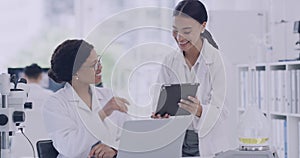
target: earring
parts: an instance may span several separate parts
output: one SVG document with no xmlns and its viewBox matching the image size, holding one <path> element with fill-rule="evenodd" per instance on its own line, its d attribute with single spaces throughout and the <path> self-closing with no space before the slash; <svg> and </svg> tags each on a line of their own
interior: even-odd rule
<svg viewBox="0 0 300 158">
<path fill-rule="evenodd" d="M 79 78 L 77 72 L 74 76 L 77 81 Z"/>
</svg>

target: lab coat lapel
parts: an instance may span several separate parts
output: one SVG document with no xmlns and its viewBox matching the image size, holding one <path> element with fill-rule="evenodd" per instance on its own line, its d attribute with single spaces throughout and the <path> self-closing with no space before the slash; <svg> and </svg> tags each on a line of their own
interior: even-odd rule
<svg viewBox="0 0 300 158">
<path fill-rule="evenodd" d="M 86 128 L 93 136 L 99 140 L 100 140 L 105 144 L 112 146 L 115 146 L 115 144 L 113 140 L 113 137 L 110 131 L 108 126 L 105 122 L 101 120 L 97 112 L 96 111 L 92 111 L 88 112 L 89 111 L 79 108 L 77 108 L 77 111 L 83 123 Z"/>
<path fill-rule="evenodd" d="M 101 93 L 97 93 L 96 91 L 96 87 L 94 85 L 90 85 L 90 87 L 92 94 L 92 111 L 98 112 L 102 107 L 103 109 L 103 105 L 100 104 L 100 101 L 104 99 L 104 97 Z"/>
<path fill-rule="evenodd" d="M 103 95 L 99 93 L 97 93 L 95 88 L 94 85 L 90 85 L 90 87 L 92 94 L 92 110 L 91 110 L 87 107 L 85 103 L 79 99 L 79 103 L 77 107 L 77 111 L 80 117 L 80 118 L 87 129 L 94 137 L 100 140 L 104 143 L 111 146 L 115 147 L 117 146 L 113 136 L 111 132 L 111 127 L 110 122 L 104 121 L 101 120 L 98 113 L 101 108 L 100 104 L 100 100 L 103 99 Z"/>
<path fill-rule="evenodd" d="M 117 143 L 115 141 L 113 136 L 110 131 L 109 127 L 112 126 L 110 122 L 106 121 L 102 121 L 99 116 L 98 113 L 100 107 L 99 100 L 103 98 L 103 97 L 100 93 L 99 96 L 96 92 L 95 87 L 91 86 L 92 94 L 92 107 L 95 107 L 94 110 L 90 110 L 86 105 L 79 97 L 73 88 L 69 83 L 66 83 L 65 87 L 64 88 L 67 99 L 70 104 L 75 106 L 78 114 L 81 120 L 88 131 L 96 138 L 106 144 L 115 147 L 117 147 Z"/>
<path fill-rule="evenodd" d="M 178 54 L 176 55 L 175 60 L 173 63 L 174 65 L 170 67 L 175 68 L 176 68 L 178 69 L 173 71 L 176 72 L 175 77 L 174 79 L 175 83 L 184 83 L 189 82 L 189 80 L 187 76 L 186 75 L 186 71 L 190 71 L 185 61 L 182 51 L 179 50 L 175 52 Z"/>
<path fill-rule="evenodd" d="M 66 92 L 67 91 L 66 95 L 67 93 L 66 97 L 68 98 L 68 101 L 79 108 L 83 110 L 90 111 L 90 110 L 87 105 L 83 102 L 73 88 L 69 83 L 66 83 L 65 88 Z"/>
<path fill-rule="evenodd" d="M 206 80 L 211 80 L 209 79 L 211 78 L 205 79 L 211 75 L 206 74 L 209 73 L 210 73 L 211 67 L 211 66 L 214 62 L 213 58 L 212 57 L 212 51 L 215 51 L 213 47 L 208 43 L 206 39 L 203 40 L 203 45 L 200 58 L 201 57 L 202 59 L 197 62 L 199 62 L 199 66 L 197 72 L 196 71 L 197 81 L 195 81 L 200 83 L 200 86 L 198 91 L 197 95 L 202 97 L 200 98 L 199 98 L 203 103 L 207 104 L 206 100 L 207 102 L 206 96 L 200 93 L 204 93 L 205 94 L 208 88 L 210 81 L 207 84 Z"/>
<path fill-rule="evenodd" d="M 90 87 L 92 94 L 92 110 L 89 109 L 89 108 L 82 100 L 75 91 L 71 85 L 67 83 L 66 85 L 66 89 L 67 91 L 71 91 L 71 93 L 66 93 L 70 95 L 67 95 L 69 102 L 77 103 L 76 106 L 81 109 L 89 112 L 94 111 L 99 111 L 101 107 L 99 103 L 102 98 L 103 100 L 103 95 L 99 93 L 98 95 L 96 92 L 95 87 L 94 85 L 90 85 Z"/>
<path fill-rule="evenodd" d="M 213 64 L 215 56 L 214 58 L 214 54 L 215 54 L 217 53 L 213 53 L 211 52 L 217 51 L 213 46 L 208 43 L 206 39 L 204 39 L 203 42 L 203 48 L 202 55 L 204 59 L 206 64 L 209 65 Z"/>
</svg>

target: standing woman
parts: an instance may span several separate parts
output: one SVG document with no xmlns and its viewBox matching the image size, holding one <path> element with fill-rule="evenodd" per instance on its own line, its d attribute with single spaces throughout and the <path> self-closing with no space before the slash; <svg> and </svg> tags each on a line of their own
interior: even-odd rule
<svg viewBox="0 0 300 158">
<path fill-rule="evenodd" d="M 54 52 L 51 59 L 51 68 L 48 75 L 56 82 L 65 82 L 65 87 L 52 95 L 45 104 L 43 111 L 46 128 L 50 137 L 53 141 L 54 146 L 59 153 L 58 158 L 84 158 L 93 156 L 97 158 L 112 158 L 117 154 L 116 147 L 113 141 L 116 140 L 114 133 L 109 129 L 111 121 L 118 124 L 118 118 L 124 120 L 123 112 L 127 112 L 126 104 L 128 104 L 127 100 L 113 96 L 110 90 L 103 88 L 98 88 L 94 86 L 102 81 L 101 76 L 102 67 L 100 58 L 96 53 L 93 46 L 83 40 L 66 40 L 57 47 Z"/>
<path fill-rule="evenodd" d="M 228 114 L 228 109 L 224 106 L 226 86 L 225 70 L 222 58 L 216 43 L 212 38 L 211 34 L 205 29 L 208 18 L 207 12 L 205 7 L 199 0 L 183 0 L 176 6 L 173 12 L 173 36 L 178 45 L 180 50 L 172 53 L 164 59 L 163 67 L 159 76 L 159 82 L 168 84 L 175 83 L 201 83 L 196 96 L 189 96 L 187 101 L 182 99 L 178 104 L 178 106 L 195 115 L 194 119 L 187 131 L 186 130 L 185 138 L 182 150 L 182 156 L 199 156 L 203 157 L 212 156 L 216 153 L 226 149 L 227 147 L 226 135 L 222 131 L 221 127 L 223 120 L 225 120 Z M 153 116 L 157 118 L 161 116 Z"/>
</svg>

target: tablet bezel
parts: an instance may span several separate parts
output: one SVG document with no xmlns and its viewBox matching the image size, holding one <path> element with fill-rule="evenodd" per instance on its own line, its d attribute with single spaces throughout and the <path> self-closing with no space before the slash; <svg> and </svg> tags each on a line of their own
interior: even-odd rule
<svg viewBox="0 0 300 158">
<path fill-rule="evenodd" d="M 162 116 L 166 114 L 168 114 L 171 116 L 185 115 L 189 115 L 191 114 L 187 111 L 179 107 L 178 104 L 180 102 L 180 98 L 181 99 L 189 100 L 186 98 L 189 96 L 196 96 L 198 88 L 200 84 L 198 83 L 182 83 L 180 84 L 163 84 L 160 89 L 160 93 L 156 109 L 155 115 L 159 114 Z"/>
</svg>

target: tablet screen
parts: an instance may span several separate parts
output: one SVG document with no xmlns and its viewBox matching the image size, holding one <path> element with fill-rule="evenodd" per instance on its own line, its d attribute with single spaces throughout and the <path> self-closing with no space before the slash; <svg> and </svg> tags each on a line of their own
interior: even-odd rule
<svg viewBox="0 0 300 158">
<path fill-rule="evenodd" d="M 156 113 L 157 114 L 163 115 L 168 114 L 172 116 L 179 115 L 188 115 L 191 114 L 187 111 L 179 107 L 178 104 L 180 102 L 180 98 L 181 99 L 189 100 L 186 98 L 189 96 L 195 96 L 199 85 L 199 83 L 186 83 L 182 84 L 163 84 L 160 90 L 160 93 L 157 106 Z"/>
</svg>

